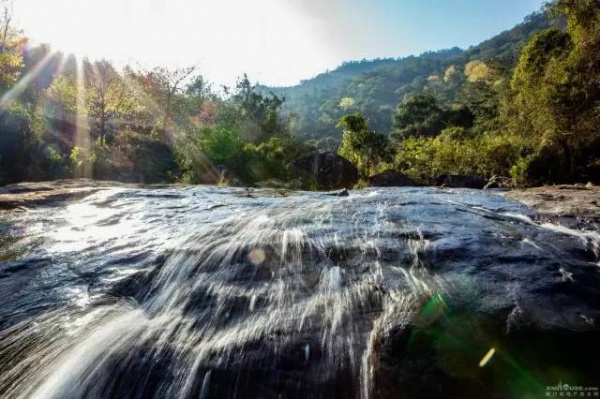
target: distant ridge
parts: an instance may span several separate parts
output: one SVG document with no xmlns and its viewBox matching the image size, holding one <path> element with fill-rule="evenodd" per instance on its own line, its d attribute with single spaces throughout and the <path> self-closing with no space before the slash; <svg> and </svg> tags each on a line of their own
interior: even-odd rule
<svg viewBox="0 0 600 399">
<path fill-rule="evenodd" d="M 420 55 L 401 58 L 390 58 L 345 62 L 339 67 L 303 81 L 299 85 L 288 87 L 270 87 L 262 86 L 261 90 L 275 94 L 286 98 L 285 111 L 296 116 L 292 131 L 296 135 L 311 139 L 321 139 L 328 138 L 333 141 L 339 141 L 340 134 L 335 126 L 340 117 L 349 112 L 360 112 L 368 117 L 371 128 L 379 132 L 388 133 L 391 128 L 391 115 L 398 104 L 407 95 L 421 90 L 436 83 L 435 79 L 444 77 L 444 72 L 452 65 L 462 71 L 467 63 L 474 60 L 487 61 L 495 60 L 509 67 L 514 67 L 522 48 L 535 33 L 544 29 L 564 25 L 564 22 L 552 20 L 543 12 L 537 12 L 528 16 L 518 25 L 466 50 L 455 48 L 426 52 Z M 450 101 L 458 95 L 450 89 L 445 91 Z"/>
</svg>

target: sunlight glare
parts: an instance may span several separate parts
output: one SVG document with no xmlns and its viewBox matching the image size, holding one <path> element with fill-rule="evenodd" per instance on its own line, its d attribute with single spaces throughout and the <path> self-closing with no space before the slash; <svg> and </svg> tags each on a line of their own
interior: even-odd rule
<svg viewBox="0 0 600 399">
<path fill-rule="evenodd" d="M 0 108 L 5 107 L 13 100 L 19 97 L 19 95 L 23 93 L 40 73 L 52 57 L 53 56 L 52 52 L 47 52 L 41 60 L 35 65 L 33 69 L 26 74 L 27 75 L 21 77 L 15 86 L 3 95 L 0 99 Z"/>
<path fill-rule="evenodd" d="M 491 360 L 494 355 L 496 350 L 492 347 L 482 359 L 479 364 L 480 369 L 481 368 L 485 366 Z"/>
<path fill-rule="evenodd" d="M 85 78 L 83 64 L 81 60 L 77 58 L 77 90 L 76 113 L 76 145 L 86 153 L 90 150 L 91 146 L 90 130 L 86 102 Z M 92 176 L 91 164 L 87 162 L 83 162 L 80 172 L 82 175 L 76 177 L 83 177 L 88 178 Z"/>
<path fill-rule="evenodd" d="M 319 24 L 324 23 L 304 15 L 289 3 L 275 0 L 261 0 L 250 2 L 227 0 L 194 2 L 154 0 L 150 2 L 141 0 L 114 0 L 81 2 L 76 0 L 59 0 L 41 3 L 36 0 L 22 0 L 17 5 L 21 25 L 34 40 L 50 43 L 57 50 L 92 59 L 106 58 L 121 67 L 128 63 L 149 68 L 160 65 L 172 68 L 198 64 L 201 73 L 214 82 L 233 85 L 237 77 L 247 72 L 252 79 L 267 83 L 290 84 L 336 65 L 332 49 L 327 48 L 319 34 Z"/>
</svg>

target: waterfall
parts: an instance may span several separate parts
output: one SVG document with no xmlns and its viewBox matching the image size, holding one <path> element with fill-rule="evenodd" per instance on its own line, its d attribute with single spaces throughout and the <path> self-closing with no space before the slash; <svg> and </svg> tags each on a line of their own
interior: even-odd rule
<svg viewBox="0 0 600 399">
<path fill-rule="evenodd" d="M 599 306 L 595 295 L 598 289 L 598 234 L 536 224 L 529 209 L 498 196 L 466 190 L 462 194 L 426 189 L 392 189 L 358 192 L 345 199 L 303 192 L 289 198 L 246 198 L 234 189 L 199 188 L 123 189 L 104 190 L 79 202 L 35 213 L 7 215 L 2 224 L 22 227 L 15 241 L 0 244 L 0 253 L 15 254 L 0 265 L 0 398 L 61 398 L 165 397 L 174 398 L 252 397 L 442 397 L 448 387 L 465 387 L 465 392 L 481 392 L 482 386 L 505 393 L 509 389 L 487 372 L 524 380 L 519 392 L 535 392 L 550 373 L 542 363 L 521 364 L 517 353 L 529 331 L 544 331 L 540 345 L 555 341 L 554 332 L 573 332 L 573 339 L 562 340 L 568 351 L 579 351 L 581 343 L 598 346 L 585 338 L 598 329 Z M 572 368 L 584 380 L 594 369 L 586 363 Z M 479 368 L 480 359 L 493 346 L 496 355 Z"/>
</svg>

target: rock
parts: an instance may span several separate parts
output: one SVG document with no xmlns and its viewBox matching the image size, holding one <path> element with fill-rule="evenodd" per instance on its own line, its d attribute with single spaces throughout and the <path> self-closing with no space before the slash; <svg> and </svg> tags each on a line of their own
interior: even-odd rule
<svg viewBox="0 0 600 399">
<path fill-rule="evenodd" d="M 586 221 L 586 224 L 596 224 L 600 223 L 600 210 L 597 204 L 600 200 L 600 187 L 596 186 L 585 188 L 574 185 L 561 185 L 559 186 L 549 186 L 537 187 L 525 189 L 513 190 L 506 194 L 507 198 L 524 203 L 538 212 L 541 216 L 550 220 L 555 220 L 557 217 L 562 223 L 578 227 L 581 221 Z M 576 220 L 574 224 L 569 223 L 567 218 Z"/>
<path fill-rule="evenodd" d="M 397 187 L 416 186 L 415 182 L 411 179 L 404 175 L 393 170 L 387 170 L 372 176 L 368 178 L 370 186 L 379 187 Z"/>
<path fill-rule="evenodd" d="M 245 187 L 245 186 L 242 181 L 236 178 L 233 178 L 227 181 L 227 186 L 232 187 Z"/>
<path fill-rule="evenodd" d="M 591 387 L 598 386 L 600 342 L 600 274 L 596 232 L 577 232 L 529 222 L 534 212 L 497 194 L 473 191 L 465 195 L 429 189 L 388 189 L 357 192 L 350 201 L 311 192 L 290 201 L 257 199 L 255 195 L 278 195 L 279 189 L 227 189 L 173 187 L 144 189 L 134 187 L 105 194 L 90 204 L 91 210 L 73 218 L 69 208 L 0 216 L 0 397 L 30 397 L 44 387 L 55 397 L 232 397 L 329 399 L 358 397 L 419 399 L 428 398 L 539 398 L 559 381 Z M 591 195 L 593 190 L 561 190 L 556 197 Z M 106 278 L 124 268 L 131 271 L 125 278 Z M 84 295 L 85 301 L 65 297 L 66 292 Z M 64 365 L 78 363 L 72 372 Z M 164 245 L 166 238 L 177 245 Z"/>
<path fill-rule="evenodd" d="M 460 188 L 483 189 L 487 184 L 486 180 L 478 176 L 468 175 L 440 175 L 434 179 L 435 185 L 440 186 L 454 188 Z"/>
<path fill-rule="evenodd" d="M 345 187 L 344 189 L 337 191 L 327 193 L 326 195 L 340 197 L 345 197 L 349 196 L 349 193 L 347 189 Z"/>
<path fill-rule="evenodd" d="M 302 173 L 308 174 L 308 177 L 315 179 L 319 189 L 330 190 L 335 190 L 354 186 L 358 181 L 359 176 L 357 168 L 351 162 L 335 153 L 329 151 L 309 155 L 301 157 L 292 162 L 292 167 Z"/>
<path fill-rule="evenodd" d="M 55 187 L 41 183 L 36 183 L 32 184 L 20 183 L 22 184 L 17 184 L 0 187 L 0 195 L 5 194 L 12 194 L 14 195 L 19 194 L 23 194 L 35 192 L 51 191 L 57 189 Z"/>
<path fill-rule="evenodd" d="M 560 190 L 568 190 L 573 191 L 571 190 L 582 191 L 586 191 L 590 189 L 587 186 L 580 183 L 575 183 L 577 184 L 564 184 L 552 186 Z"/>
<path fill-rule="evenodd" d="M 243 189 L 239 189 L 233 194 L 237 197 L 244 198 L 280 198 L 296 196 L 302 195 L 302 193 L 296 191 L 290 190 L 283 188 L 268 188 L 270 187 L 260 188 L 246 187 Z"/>
<path fill-rule="evenodd" d="M 44 189 L 41 191 L 21 191 L 14 194 L 0 194 L 0 210 L 9 210 L 14 209 L 25 210 L 30 207 L 45 207 L 58 205 L 67 201 L 82 199 L 101 190 L 97 188 L 82 189 L 62 188 Z"/>
</svg>

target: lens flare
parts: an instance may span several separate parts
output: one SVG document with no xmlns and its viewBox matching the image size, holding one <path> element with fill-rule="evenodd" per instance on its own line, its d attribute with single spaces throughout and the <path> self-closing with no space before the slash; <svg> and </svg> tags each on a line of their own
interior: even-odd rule
<svg viewBox="0 0 600 399">
<path fill-rule="evenodd" d="M 479 367 L 483 367 L 491 360 L 494 355 L 496 350 L 492 347 L 482 359 L 479 364 Z"/>
<path fill-rule="evenodd" d="M 261 249 L 254 249 L 248 254 L 248 258 L 251 263 L 256 266 L 260 265 L 265 261 L 266 257 L 266 256 L 265 252 Z"/>
</svg>

